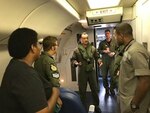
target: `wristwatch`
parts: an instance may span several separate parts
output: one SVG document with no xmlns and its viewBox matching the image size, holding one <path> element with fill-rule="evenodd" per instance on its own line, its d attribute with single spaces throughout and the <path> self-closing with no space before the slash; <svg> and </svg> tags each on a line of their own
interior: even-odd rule
<svg viewBox="0 0 150 113">
<path fill-rule="evenodd" d="M 139 106 L 133 103 L 132 102 L 131 100 L 130 106 L 133 113 L 140 108 L 139 107 Z"/>
</svg>

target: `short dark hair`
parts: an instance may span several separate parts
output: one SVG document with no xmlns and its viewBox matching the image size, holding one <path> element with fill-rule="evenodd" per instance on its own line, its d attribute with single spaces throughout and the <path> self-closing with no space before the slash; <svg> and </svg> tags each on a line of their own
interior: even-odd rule
<svg viewBox="0 0 150 113">
<path fill-rule="evenodd" d="M 109 28 L 108 30 L 107 28 L 105 31 L 106 34 L 106 32 L 110 32 Z"/>
<path fill-rule="evenodd" d="M 37 38 L 37 34 L 38 36 L 37 32 L 31 29 L 27 28 L 19 28 L 15 30 L 15 32 L 14 30 L 10 36 L 9 40 L 8 41 L 8 49 L 10 56 L 16 58 L 20 59 L 25 57 L 29 52 L 31 48 L 32 43 L 33 44 L 36 44 L 38 39 Z"/>
<path fill-rule="evenodd" d="M 132 32 L 133 32 L 131 25 L 127 23 L 123 23 L 116 25 L 116 29 L 115 27 L 116 31 L 117 34 L 122 34 L 126 36 L 133 36 Z"/>
<path fill-rule="evenodd" d="M 52 36 L 48 36 L 44 38 L 43 41 L 43 49 L 44 51 L 48 51 L 53 47 L 51 46 L 56 46 L 56 44 L 57 38 Z"/>
</svg>

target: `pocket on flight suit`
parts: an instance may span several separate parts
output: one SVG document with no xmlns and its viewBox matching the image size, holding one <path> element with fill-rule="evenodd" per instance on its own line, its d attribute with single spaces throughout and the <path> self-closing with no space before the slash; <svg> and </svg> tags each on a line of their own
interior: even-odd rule
<svg viewBox="0 0 150 113">
<path fill-rule="evenodd" d="M 93 64 L 87 64 L 85 67 L 87 72 L 93 71 Z"/>
</svg>

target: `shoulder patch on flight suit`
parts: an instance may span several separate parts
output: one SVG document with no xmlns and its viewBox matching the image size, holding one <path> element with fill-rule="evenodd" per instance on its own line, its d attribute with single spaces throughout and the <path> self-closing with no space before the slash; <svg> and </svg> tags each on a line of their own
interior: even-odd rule
<svg viewBox="0 0 150 113">
<path fill-rule="evenodd" d="M 59 78 L 60 76 L 58 72 L 57 71 L 57 67 L 55 65 L 51 64 L 50 67 L 50 68 L 53 72 L 52 73 L 52 77 L 55 78 Z"/>
<path fill-rule="evenodd" d="M 56 71 L 57 69 L 57 67 L 56 66 L 51 64 L 50 68 L 51 68 L 52 71 Z"/>
<path fill-rule="evenodd" d="M 59 76 L 60 78 L 59 73 L 54 73 L 52 74 L 53 78 L 59 78 Z"/>
</svg>

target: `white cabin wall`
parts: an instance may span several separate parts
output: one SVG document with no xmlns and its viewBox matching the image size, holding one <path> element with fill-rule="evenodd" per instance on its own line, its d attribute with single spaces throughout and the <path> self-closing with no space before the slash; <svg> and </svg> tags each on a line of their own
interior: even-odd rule
<svg viewBox="0 0 150 113">
<path fill-rule="evenodd" d="M 10 57 L 8 52 L 7 49 L 7 45 L 0 45 L 0 65 L 1 63 L 0 68 L 0 83 L 1 85 L 2 78 L 7 65 L 8 65 L 9 60 L 10 62 L 11 57 Z"/>
<path fill-rule="evenodd" d="M 149 14 L 150 8 L 150 0 L 138 0 L 138 2 L 134 5 L 133 12 L 133 20 L 130 22 L 133 28 L 133 31 L 134 37 L 138 42 L 142 44 L 143 42 L 147 42 L 148 45 L 147 46 L 149 47 L 147 48 L 149 52 L 150 50 L 150 40 L 149 35 L 150 23 L 149 18 L 150 20 L 150 12 Z"/>
<path fill-rule="evenodd" d="M 59 36 L 64 29 L 65 28 L 69 25 L 73 23 L 78 21 L 78 19 L 70 13 L 58 3 L 57 4 L 56 0 L 10 0 L 0 0 L 0 19 L 1 23 L 0 28 L 0 44 L 7 44 L 7 41 L 11 32 L 15 30 L 16 28 L 25 27 L 31 28 L 37 31 L 41 38 L 48 35 L 55 36 Z"/>
<path fill-rule="evenodd" d="M 128 7 L 130 8 L 123 8 L 123 18 L 122 19 L 123 21 L 130 20 L 133 18 L 133 7 Z"/>
<path fill-rule="evenodd" d="M 149 14 L 150 8 L 150 0 L 146 0 L 148 1 L 143 2 L 142 7 L 142 42 L 147 42 L 148 46 L 147 50 L 148 49 L 149 52 L 150 50 L 150 33 L 149 35 L 150 29 L 150 19 L 149 21 L 150 17 L 150 12 Z"/>
</svg>

